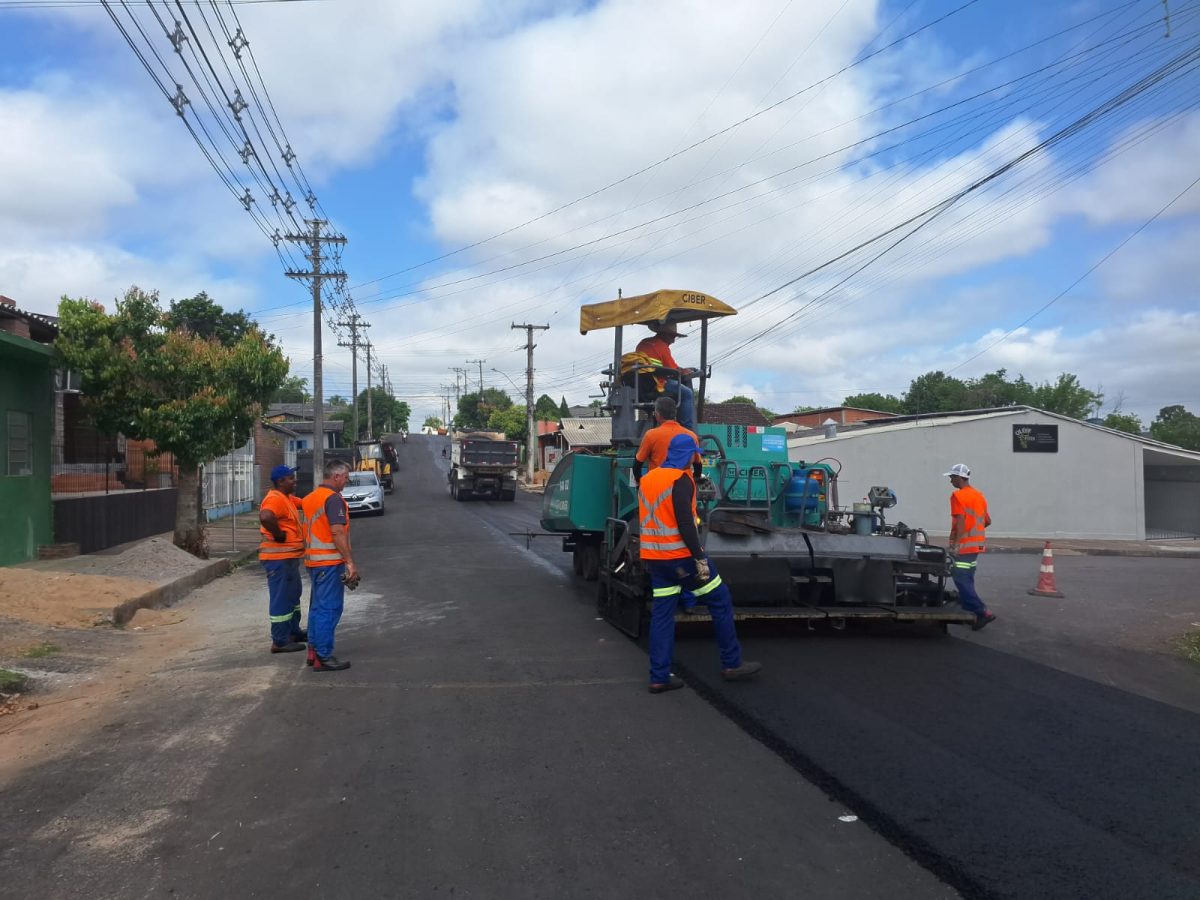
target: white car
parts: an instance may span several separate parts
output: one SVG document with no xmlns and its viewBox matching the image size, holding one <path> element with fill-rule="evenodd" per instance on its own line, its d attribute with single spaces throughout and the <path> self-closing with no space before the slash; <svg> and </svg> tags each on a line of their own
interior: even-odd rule
<svg viewBox="0 0 1200 900">
<path fill-rule="evenodd" d="M 384 503 L 384 489 L 375 473 L 367 471 L 349 472 L 348 480 L 341 492 L 351 514 L 360 513 L 382 516 L 385 512 Z"/>
</svg>

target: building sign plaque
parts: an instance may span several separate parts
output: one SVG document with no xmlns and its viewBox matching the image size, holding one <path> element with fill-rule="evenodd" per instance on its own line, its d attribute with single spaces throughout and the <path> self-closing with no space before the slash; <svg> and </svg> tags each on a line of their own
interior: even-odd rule
<svg viewBox="0 0 1200 900">
<path fill-rule="evenodd" d="M 1058 424 L 1013 424 L 1013 452 L 1058 453 Z"/>
</svg>

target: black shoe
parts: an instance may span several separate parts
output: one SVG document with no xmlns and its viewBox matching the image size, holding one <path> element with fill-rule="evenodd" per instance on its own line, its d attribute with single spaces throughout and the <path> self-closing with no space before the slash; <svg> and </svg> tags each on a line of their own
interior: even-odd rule
<svg viewBox="0 0 1200 900">
<path fill-rule="evenodd" d="M 739 667 L 728 669 L 723 669 L 721 673 L 722 678 L 726 681 L 731 681 L 746 680 L 754 677 L 758 675 L 762 668 L 761 663 L 755 662 L 743 662 Z"/>
<path fill-rule="evenodd" d="M 336 671 L 348 669 L 352 666 L 349 661 L 340 661 L 333 655 L 326 657 L 316 656 L 314 660 L 313 671 Z"/>
<path fill-rule="evenodd" d="M 982 616 L 978 617 L 974 623 L 972 623 L 971 628 L 974 631 L 979 631 L 986 627 L 987 625 L 996 620 L 997 617 L 994 613 L 986 612 Z"/>
<path fill-rule="evenodd" d="M 283 644 L 272 644 L 270 653 L 286 653 L 302 651 L 306 649 L 306 643 L 293 641 Z"/>
<path fill-rule="evenodd" d="M 301 630 L 293 634 L 291 640 L 295 642 L 307 643 L 308 639 L 307 629 L 301 629 Z"/>
<path fill-rule="evenodd" d="M 658 694 L 683 688 L 685 684 L 682 678 L 671 674 L 667 683 L 663 684 L 649 684 L 649 692 L 653 694 Z"/>
</svg>

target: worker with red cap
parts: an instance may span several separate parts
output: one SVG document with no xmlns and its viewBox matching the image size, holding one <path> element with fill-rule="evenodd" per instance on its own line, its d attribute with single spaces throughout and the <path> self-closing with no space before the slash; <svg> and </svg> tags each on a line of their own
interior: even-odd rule
<svg viewBox="0 0 1200 900">
<path fill-rule="evenodd" d="M 671 439 L 664 462 L 641 477 L 638 490 L 640 558 L 650 577 L 652 606 L 649 641 L 651 693 L 661 693 L 684 687 L 683 681 L 670 672 L 674 642 L 676 605 L 685 589 L 710 610 L 718 644 L 722 678 L 730 682 L 757 676 L 762 664 L 743 661 L 734 623 L 731 593 L 702 547 L 697 527 L 696 487 L 688 471 L 700 449 L 693 435 L 684 431 Z"/>
</svg>

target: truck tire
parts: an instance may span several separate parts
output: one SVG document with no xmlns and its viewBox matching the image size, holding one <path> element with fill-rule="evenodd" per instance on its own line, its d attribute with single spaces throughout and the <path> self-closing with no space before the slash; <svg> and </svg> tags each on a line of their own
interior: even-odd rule
<svg viewBox="0 0 1200 900">
<path fill-rule="evenodd" d="M 600 546 L 595 543 L 587 543 L 582 546 L 582 575 L 586 581 L 596 581 L 599 577 L 601 562 Z"/>
<path fill-rule="evenodd" d="M 501 490 L 499 496 L 499 500 L 510 502 L 515 501 L 516 491 L 514 490 Z"/>
</svg>

